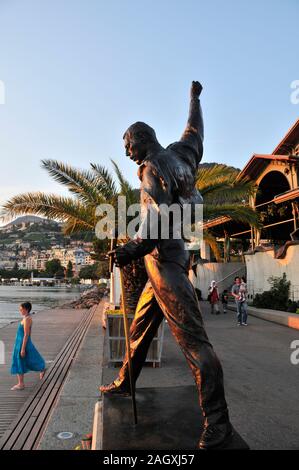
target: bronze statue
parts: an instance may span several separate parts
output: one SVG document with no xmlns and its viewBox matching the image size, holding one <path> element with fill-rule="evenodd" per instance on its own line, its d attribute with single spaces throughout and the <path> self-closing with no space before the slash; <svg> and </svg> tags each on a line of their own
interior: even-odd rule
<svg viewBox="0 0 299 470">
<path fill-rule="evenodd" d="M 149 346 L 163 318 L 166 318 L 172 333 L 182 350 L 194 376 L 199 395 L 200 404 L 204 419 L 204 429 L 198 444 L 201 449 L 222 448 L 232 437 L 233 432 L 231 426 L 224 392 L 222 367 L 207 336 L 195 291 L 188 277 L 189 263 L 190 256 L 183 239 L 154 239 L 138 237 L 110 253 L 119 267 L 143 256 L 149 279 L 140 298 L 130 332 L 130 340 L 133 374 L 136 382 L 145 360 Z M 145 123 L 138 122 L 130 126 L 124 134 L 124 142 L 127 155 L 139 165 L 138 175 L 141 181 L 141 205 L 146 217 L 152 204 L 158 205 L 164 203 L 169 205 L 175 202 L 201 200 L 195 189 L 195 174 L 203 152 L 203 121 L 199 97 L 203 88 L 199 82 L 192 82 L 189 116 L 186 128 L 180 141 L 173 143 L 165 149 L 159 144 L 154 130 Z M 111 384 L 100 387 L 102 393 L 126 395 L 130 393 L 127 356 L 125 358 L 117 379 Z"/>
</svg>

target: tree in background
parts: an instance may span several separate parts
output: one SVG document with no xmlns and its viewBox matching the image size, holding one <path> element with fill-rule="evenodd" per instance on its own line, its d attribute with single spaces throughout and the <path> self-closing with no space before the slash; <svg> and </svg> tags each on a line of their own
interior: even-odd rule
<svg viewBox="0 0 299 470">
<path fill-rule="evenodd" d="M 202 164 L 197 173 L 196 186 L 203 197 L 204 202 L 203 209 L 203 217 L 204 221 L 211 220 L 221 216 L 228 216 L 232 221 L 249 224 L 250 226 L 260 228 L 259 214 L 249 206 L 249 196 L 253 194 L 256 190 L 254 183 L 247 178 L 238 178 L 239 170 L 235 168 L 222 164 L 215 163 L 210 165 Z M 217 260 L 221 260 L 220 251 L 216 240 L 211 231 L 204 229 L 203 237 L 213 250 Z M 224 255 L 228 258 L 228 252 Z"/>
<path fill-rule="evenodd" d="M 45 274 L 50 277 L 54 277 L 59 278 L 64 277 L 64 269 L 59 259 L 54 259 L 46 262 L 46 267 Z"/>
<path fill-rule="evenodd" d="M 19 270 L 19 267 L 17 262 L 15 262 L 13 267 L 13 271 L 16 272 Z"/>
<path fill-rule="evenodd" d="M 108 260 L 103 260 L 91 265 L 82 267 L 79 273 L 79 277 L 82 279 L 88 279 L 97 280 L 103 278 L 109 278 L 109 269 Z"/>
<path fill-rule="evenodd" d="M 73 263 L 70 261 L 69 260 L 66 270 L 66 278 L 69 279 L 73 278 L 74 274 L 73 273 Z"/>
<path fill-rule="evenodd" d="M 96 272 L 99 279 L 104 278 L 109 279 L 110 275 L 109 270 L 109 264 L 108 259 L 104 259 L 95 264 L 97 265 Z"/>
<path fill-rule="evenodd" d="M 90 279 L 94 280 L 98 279 L 96 271 L 96 264 L 82 267 L 79 273 L 79 277 L 82 279 Z"/>
<path fill-rule="evenodd" d="M 64 163 L 53 160 L 42 160 L 42 166 L 56 182 L 58 182 L 68 189 L 70 196 L 63 196 L 38 192 L 31 192 L 15 196 L 4 204 L 1 215 L 6 219 L 26 214 L 41 215 L 51 219 L 64 222 L 63 230 L 66 235 L 82 232 L 94 235 L 95 259 L 103 261 L 109 248 L 109 240 L 99 240 L 95 238 L 94 231 L 98 219 L 96 215 L 96 207 L 102 203 L 111 203 L 117 211 L 117 199 L 119 195 L 126 196 L 127 206 L 139 202 L 139 191 L 134 189 L 125 178 L 116 163 L 112 161 L 115 175 L 111 173 L 103 166 L 96 164 L 91 164 L 90 170 L 81 170 Z M 223 216 L 229 216 L 233 221 L 247 223 L 254 227 L 259 227 L 258 215 L 247 203 L 249 195 L 255 190 L 253 183 L 245 179 L 238 179 L 239 169 L 219 164 L 206 165 L 202 164 L 199 168 L 197 175 L 196 184 L 204 199 L 204 221 Z M 140 275 L 138 271 L 144 269 L 143 262 L 140 260 L 124 268 L 126 290 L 128 303 L 132 297 L 132 312 L 137 301 L 147 276 Z M 220 251 L 216 240 L 211 231 L 204 231 L 204 239 L 211 247 L 217 259 L 220 260 Z"/>
<path fill-rule="evenodd" d="M 139 202 L 139 196 L 138 191 L 134 190 L 125 178 L 116 163 L 112 160 L 116 178 L 103 166 L 96 164 L 91 164 L 91 170 L 81 170 L 64 163 L 53 160 L 42 160 L 42 166 L 56 182 L 58 182 L 68 189 L 70 196 L 62 196 L 40 192 L 30 192 L 21 194 L 13 197 L 4 204 L 1 212 L 1 216 L 4 220 L 8 220 L 17 216 L 27 214 L 41 215 L 53 220 L 58 220 L 64 223 L 63 227 L 63 231 L 65 235 L 81 232 L 94 232 L 98 218 L 95 212 L 97 206 L 103 203 L 111 203 L 117 210 L 117 199 L 119 195 L 126 196 L 127 205 Z"/>
<path fill-rule="evenodd" d="M 3 268 L 5 269 L 0 269 L 0 278 L 6 279 L 15 278 L 22 279 L 26 279 L 30 278 L 32 273 L 34 277 L 38 277 L 41 273 L 39 271 L 35 270 L 28 270 L 24 269 L 12 270 L 7 269 Z"/>
<path fill-rule="evenodd" d="M 116 163 L 112 160 L 114 174 L 110 173 L 105 167 L 97 164 L 91 164 L 90 170 L 81 170 L 64 163 L 53 160 L 42 160 L 42 166 L 55 181 L 67 188 L 70 194 L 69 196 L 62 196 L 40 192 L 30 192 L 15 196 L 4 204 L 1 215 L 5 220 L 19 215 L 30 214 L 40 215 L 63 222 L 63 231 L 65 235 L 71 235 L 82 232 L 93 234 L 94 240 L 94 258 L 99 262 L 104 262 L 110 244 L 110 240 L 100 240 L 95 237 L 95 228 L 99 219 L 96 215 L 96 207 L 103 203 L 109 203 L 114 207 L 117 220 L 117 202 L 120 195 L 126 197 L 127 206 L 139 202 L 139 190 L 134 189 L 126 179 Z M 127 295 L 128 311 L 134 311 L 140 294 L 143 289 L 147 278 L 142 258 L 124 267 L 124 278 Z M 95 268 L 82 268 L 82 278 L 91 279 L 99 279 Z"/>
</svg>

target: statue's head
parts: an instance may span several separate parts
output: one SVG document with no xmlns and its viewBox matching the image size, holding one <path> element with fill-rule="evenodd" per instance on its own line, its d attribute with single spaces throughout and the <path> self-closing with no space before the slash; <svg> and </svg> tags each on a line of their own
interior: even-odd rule
<svg viewBox="0 0 299 470">
<path fill-rule="evenodd" d="M 148 125 L 142 122 L 136 122 L 129 127 L 124 134 L 123 138 L 126 151 L 126 155 L 128 156 L 139 165 L 140 165 L 145 158 L 148 150 L 153 144 L 158 143 L 154 129 Z"/>
</svg>

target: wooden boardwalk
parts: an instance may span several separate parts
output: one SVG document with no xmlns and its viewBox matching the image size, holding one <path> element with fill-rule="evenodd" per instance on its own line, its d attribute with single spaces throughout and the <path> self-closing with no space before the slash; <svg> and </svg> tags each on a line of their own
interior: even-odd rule
<svg viewBox="0 0 299 470">
<path fill-rule="evenodd" d="M 94 309 L 89 310 L 63 309 L 57 309 L 41 312 L 34 317 L 32 337 L 33 342 L 46 360 L 48 370 L 44 378 L 41 382 L 37 373 L 25 374 L 25 391 L 10 391 L 11 386 L 16 383 L 16 377 L 11 376 L 9 370 L 12 351 L 17 327 L 17 322 L 0 329 L 0 339 L 5 345 L 5 365 L 0 365 L 0 449 L 24 449 L 34 448 L 44 428 L 48 418 L 73 359 L 94 313 Z"/>
</svg>

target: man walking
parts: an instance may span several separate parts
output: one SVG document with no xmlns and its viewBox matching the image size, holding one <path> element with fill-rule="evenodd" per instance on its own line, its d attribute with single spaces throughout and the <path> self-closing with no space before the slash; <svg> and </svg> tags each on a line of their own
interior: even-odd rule
<svg viewBox="0 0 299 470">
<path fill-rule="evenodd" d="M 234 286 L 233 284 L 231 293 L 235 299 L 236 306 L 237 310 L 237 326 L 247 326 L 247 321 L 246 298 L 246 293 L 247 291 L 245 282 L 241 283 L 241 278 L 237 276 L 235 279 Z"/>
</svg>

